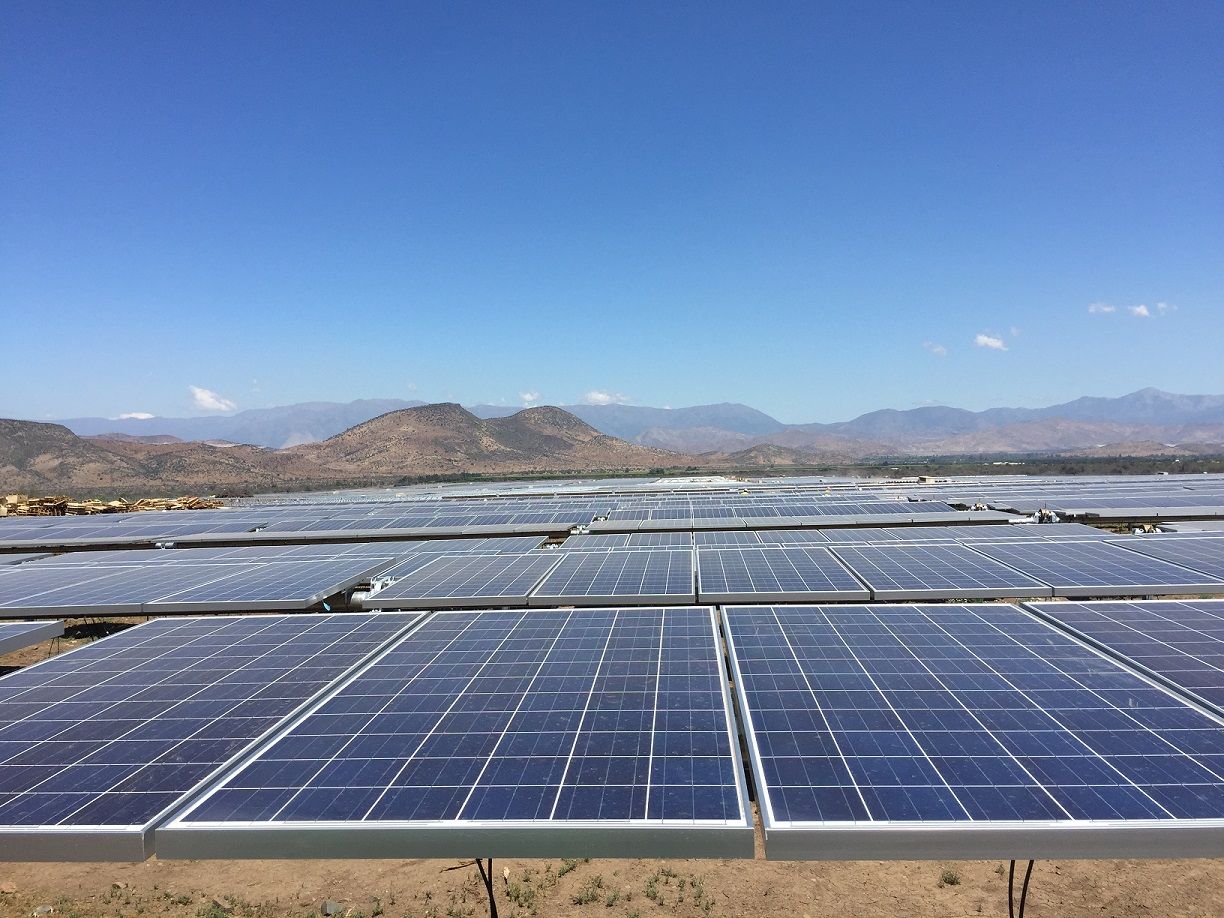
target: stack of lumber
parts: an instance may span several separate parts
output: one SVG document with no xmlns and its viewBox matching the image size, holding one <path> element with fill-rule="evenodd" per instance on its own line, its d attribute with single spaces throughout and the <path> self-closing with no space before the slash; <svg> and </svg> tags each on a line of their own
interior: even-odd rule
<svg viewBox="0 0 1224 918">
<path fill-rule="evenodd" d="M 11 494 L 0 498 L 0 516 L 54 516 L 170 510 L 216 509 L 224 506 L 223 502 L 211 497 L 186 496 L 177 498 L 144 498 L 131 502 L 121 499 L 109 501 L 94 499 L 75 501 L 65 496 L 53 496 L 33 497 L 25 495 Z"/>
</svg>

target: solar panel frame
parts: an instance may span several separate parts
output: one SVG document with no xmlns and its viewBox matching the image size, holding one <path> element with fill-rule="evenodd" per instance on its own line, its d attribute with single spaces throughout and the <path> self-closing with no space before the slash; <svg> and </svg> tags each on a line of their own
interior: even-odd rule
<svg viewBox="0 0 1224 918">
<path fill-rule="evenodd" d="M 771 816 L 773 809 L 753 705 L 748 696 L 746 670 L 741 666 L 735 630 L 730 619 L 737 612 L 770 609 L 769 605 L 722 607 L 721 616 L 732 677 L 758 799 L 767 859 L 788 860 L 912 859 L 1051 858 L 1149 858 L 1218 857 L 1224 828 L 1224 818 L 1125 820 L 915 820 L 911 821 L 859 820 L 783 824 Z M 1188 711 L 1224 728 L 1224 719 L 1185 700 L 1143 674 L 1130 671 L 1093 646 L 1084 644 L 1037 615 L 1032 619 L 1117 668 L 1117 675 L 1142 682 L 1182 703 Z M 923 609 L 922 604 L 874 607 L 887 614 L 888 610 Z M 822 607 L 833 613 L 846 612 L 854 606 Z M 998 608 L 1031 615 L 1009 604 Z M 843 756 L 838 746 L 829 752 L 830 757 Z M 792 614 L 803 607 L 783 607 Z M 834 735 L 826 718 L 824 730 Z M 972 605 L 953 607 L 973 611 Z M 855 679 L 852 669 L 844 678 Z"/>
<path fill-rule="evenodd" d="M 725 674 L 717 614 L 711 607 L 552 610 L 580 622 L 596 612 L 659 613 L 661 623 L 670 614 L 704 612 L 709 619 L 711 656 L 717 672 L 722 723 L 714 723 L 715 732 L 725 735 L 739 809 L 739 820 L 598 819 L 494 820 L 484 819 L 261 822 L 190 822 L 190 816 L 218 792 L 304 723 L 413 639 L 407 634 L 334 684 L 330 689 L 215 778 L 208 790 L 174 812 L 156 831 L 156 852 L 161 859 L 230 858 L 381 858 L 469 856 L 474 850 L 486 856 L 541 857 L 570 856 L 607 857 L 675 857 L 752 858 L 754 849 L 753 823 L 730 688 Z M 588 678 L 577 666 L 573 673 L 584 684 L 578 691 L 594 693 L 600 678 L 614 676 L 611 667 L 605 674 L 602 655 Z M 441 611 L 428 617 L 431 624 L 450 616 L 476 616 L 497 614 L 491 610 Z M 590 703 L 575 726 L 571 759 L 576 755 Z M 663 641 L 655 671 L 663 675 Z M 526 621 L 543 614 L 520 610 Z M 501 738 L 491 751 L 489 761 L 496 757 Z M 661 712 L 656 699 L 653 725 Z M 563 775 L 557 793 L 565 788 L 567 775 Z M 464 698 L 466 687 L 454 699 Z"/>
<path fill-rule="evenodd" d="M 0 656 L 64 635 L 64 621 L 52 620 L 29 622 L 22 621 L 12 622 L 0 622 Z"/>
<path fill-rule="evenodd" d="M 258 745 L 262 738 L 278 730 L 336 681 L 351 673 L 427 618 L 421 613 L 365 613 L 361 620 L 388 625 L 387 635 L 373 638 L 373 646 L 325 681 L 325 685 L 292 702 L 265 727 L 253 735 L 236 741 L 241 744 L 219 764 L 201 764 L 202 773 L 189 787 L 173 790 L 174 799 L 144 810 L 139 821 L 97 823 L 6 823 L 7 815 L 0 809 L 0 861 L 141 861 L 153 853 L 150 845 L 152 829 L 202 790 L 230 763 Z M 204 637 L 214 637 L 234 622 L 277 625 L 287 618 L 324 625 L 336 619 L 359 628 L 359 620 L 351 615 L 298 613 L 285 616 L 240 616 L 155 619 L 31 665 L 0 679 L 0 690 L 31 691 L 45 695 L 49 688 L 89 672 L 91 664 L 105 663 L 134 648 L 131 638 L 158 640 L 158 627 L 189 628 L 194 620 L 214 630 Z M 126 694 L 104 693 L 100 701 L 88 701 L 103 707 L 132 702 L 137 695 L 164 683 L 160 680 L 140 689 L 133 685 Z M 23 716 L 3 720 L 3 727 L 21 726 L 58 702 L 52 696 Z M 120 786 L 113 783 L 97 791 L 86 792 L 91 799 L 70 804 L 76 812 L 85 809 Z M 121 670 L 111 670 L 113 677 L 128 676 L 141 664 L 157 663 L 175 652 L 169 649 Z M 292 666 L 282 667 L 280 675 L 264 684 L 264 690 L 319 655 L 314 652 Z M 129 764 L 131 778 L 159 759 L 151 753 Z M 158 712 L 148 712 L 131 720 L 137 730 L 159 723 Z M 130 730 L 118 737 L 102 734 L 93 741 L 100 750 L 131 734 Z M 240 704 L 255 698 L 221 692 L 217 702 Z M 57 721 L 68 731 L 90 721 L 86 718 Z M 0 794 L 0 804 L 5 804 L 32 791 L 28 790 Z M 183 701 L 172 694 L 161 700 L 169 711 Z M 82 768 L 83 758 L 52 764 L 66 768 Z M 223 712 L 211 718 L 211 725 L 218 726 L 225 716 Z M 80 691 L 99 693 L 99 686 L 84 685 Z M 197 735 L 193 734 L 171 743 L 171 749 Z M 38 746 L 37 734 L 23 745 Z M 192 677 L 190 665 L 177 672 Z M 216 681 L 200 683 L 206 688 L 222 684 Z M 292 641 L 288 639 L 273 648 L 278 651 Z M 40 684 L 37 678 L 48 673 L 48 682 Z M 104 782 L 116 780 L 103 774 L 98 779 Z M 5 768 L 0 768 L 0 777 L 9 778 Z M 159 763 L 173 767 L 174 759 Z M 170 671 L 154 667 L 152 673 Z M 13 763 L 10 754 L 5 767 Z"/>
</svg>

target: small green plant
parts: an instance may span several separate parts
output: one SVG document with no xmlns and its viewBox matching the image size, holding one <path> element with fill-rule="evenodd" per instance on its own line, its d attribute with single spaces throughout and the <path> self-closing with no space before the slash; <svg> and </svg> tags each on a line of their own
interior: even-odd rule
<svg viewBox="0 0 1224 918">
<path fill-rule="evenodd" d="M 557 871 L 557 876 L 562 877 L 576 869 L 581 864 L 589 863 L 591 858 L 585 858 L 581 859 L 563 859 L 561 866 Z"/>
<path fill-rule="evenodd" d="M 658 889 L 659 874 L 657 872 L 645 880 L 645 894 L 647 898 L 659 904 L 662 904 L 662 897 Z"/>
<path fill-rule="evenodd" d="M 529 885 L 525 882 L 511 882 L 507 888 L 507 898 L 519 908 L 530 910 L 534 908 L 536 897 L 536 890 L 534 886 Z"/>
<path fill-rule="evenodd" d="M 961 877 L 956 871 L 949 869 L 944 869 L 940 875 L 939 882 L 939 886 L 955 886 L 961 884 Z"/>
<path fill-rule="evenodd" d="M 588 878 L 579 892 L 571 896 L 572 903 L 576 905 L 584 905 L 591 904 L 599 900 L 603 886 L 603 881 L 601 876 L 597 874 Z"/>
</svg>

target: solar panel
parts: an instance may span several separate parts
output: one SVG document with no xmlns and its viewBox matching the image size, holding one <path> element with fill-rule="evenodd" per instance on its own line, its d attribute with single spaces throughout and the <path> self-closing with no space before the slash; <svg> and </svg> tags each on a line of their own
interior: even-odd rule
<svg viewBox="0 0 1224 918">
<path fill-rule="evenodd" d="M 1218 579 L 1224 578 L 1224 539 L 1214 538 L 1174 538 L 1122 539 L 1106 543 L 1151 557 L 1171 562 Z"/>
<path fill-rule="evenodd" d="M 304 609 L 369 578 L 389 566 L 391 562 L 369 558 L 356 557 L 316 562 L 297 561 L 271 562 L 253 567 L 241 566 L 241 570 L 224 577 L 176 591 L 171 588 L 145 604 L 143 611 L 153 614 L 207 611 Z"/>
<path fill-rule="evenodd" d="M 724 625 L 764 822 L 767 857 L 787 859 L 957 858 L 1200 856 L 1218 855 L 1224 803 L 1224 723 L 1032 616 L 1008 605 L 743 607 L 724 610 Z"/>
<path fill-rule="evenodd" d="M 610 603 L 646 605 L 665 602 L 677 603 L 693 602 L 695 598 L 692 550 L 655 549 L 565 553 L 558 564 L 542 581 L 529 598 L 529 605 L 606 605 Z"/>
<path fill-rule="evenodd" d="M 793 601 L 828 599 L 852 601 L 870 599 L 870 593 L 830 551 L 820 548 L 804 548 L 761 547 L 757 548 L 702 548 L 698 554 L 698 593 L 701 601 L 715 603 L 763 601 Z"/>
<path fill-rule="evenodd" d="M 62 621 L 47 621 L 29 622 L 19 621 L 17 622 L 0 622 L 0 655 L 9 653 L 64 635 L 64 626 Z"/>
<path fill-rule="evenodd" d="M 476 850 L 491 856 L 752 856 L 752 831 L 714 614 L 707 608 L 439 612 L 320 701 L 157 833 L 158 857 L 449 857 Z"/>
<path fill-rule="evenodd" d="M 761 544 L 769 545 L 778 545 L 787 546 L 791 545 L 822 544 L 827 545 L 831 540 L 827 534 L 830 530 L 825 531 L 813 529 L 799 529 L 797 530 L 763 530 L 758 533 Z"/>
<path fill-rule="evenodd" d="M 984 557 L 968 547 L 955 544 L 943 545 L 896 545 L 834 546 L 833 550 L 872 591 L 872 598 L 879 600 L 902 600 L 944 598 L 993 598 L 1050 596 L 1049 587 L 993 559 Z"/>
<path fill-rule="evenodd" d="M 693 534 L 695 544 L 698 548 L 707 547 L 759 547 L 762 543 L 760 535 L 754 530 L 715 530 L 713 531 L 700 531 Z"/>
<path fill-rule="evenodd" d="M 1220 711 L 1224 711 L 1224 600 L 1153 600 L 1149 601 L 1032 603 L 1027 606 L 1050 620 L 1090 641 L 1108 653 Z"/>
<path fill-rule="evenodd" d="M 144 603 L 174 589 L 180 589 L 231 577 L 236 571 L 247 570 L 246 566 L 216 564 L 184 565 L 156 564 L 147 566 L 100 565 L 97 569 L 107 575 L 81 583 L 74 583 L 30 596 L 6 600 L 0 606 L 0 615 L 45 614 L 68 615 L 110 615 L 141 614 Z M 65 572 L 71 568 L 56 568 Z"/>
<path fill-rule="evenodd" d="M 36 562 L 29 565 L 22 565 L 13 569 L 0 571 L 0 616 L 11 616 L 20 615 L 23 608 L 37 608 L 38 598 L 44 594 L 70 587 L 82 587 L 123 576 L 124 568 L 42 568 Z"/>
<path fill-rule="evenodd" d="M 541 580 L 558 562 L 561 554 L 536 554 L 477 556 L 464 555 L 460 556 L 441 555 L 428 564 L 409 573 L 389 586 L 372 593 L 361 602 L 365 608 L 386 608 L 483 607 L 518 604 L 525 605 L 528 596 Z"/>
<path fill-rule="evenodd" d="M 146 857 L 145 841 L 150 826 L 205 778 L 346 671 L 419 619 L 417 615 L 344 614 L 165 619 L 150 621 L 0 678 L 0 860 L 137 860 Z"/>
<path fill-rule="evenodd" d="M 1055 596 L 1150 595 L 1207 592 L 1224 592 L 1224 580 L 1198 573 L 1168 562 L 1132 552 L 1098 540 L 1083 542 L 1038 543 L 1030 544 L 980 544 L 973 546 L 976 550 L 1001 561 L 1050 585 Z"/>
</svg>

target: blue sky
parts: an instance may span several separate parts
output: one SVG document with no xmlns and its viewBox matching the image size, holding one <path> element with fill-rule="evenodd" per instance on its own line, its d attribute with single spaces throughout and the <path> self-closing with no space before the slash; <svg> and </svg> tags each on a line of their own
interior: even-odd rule
<svg viewBox="0 0 1224 918">
<path fill-rule="evenodd" d="M 669 406 L 741 400 L 787 421 L 840 420 L 880 407 L 1044 405 L 1086 394 L 1115 395 L 1149 385 L 1182 392 L 1224 392 L 1224 5 L 1099 3 L 523 3 L 6 3 L 0 35 L 0 302 L 7 340 L 0 366 L 0 415 L 37 418 L 146 412 L 165 415 L 359 397 L 564 404 L 599 398 Z"/>
</svg>

